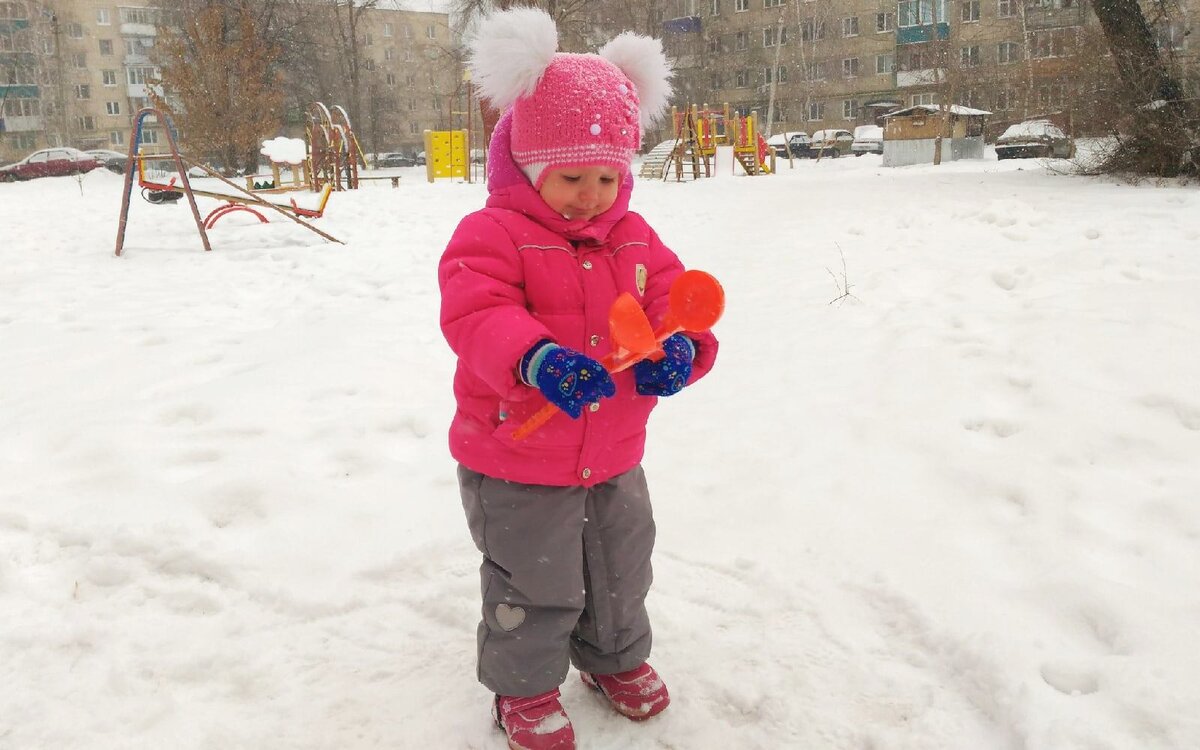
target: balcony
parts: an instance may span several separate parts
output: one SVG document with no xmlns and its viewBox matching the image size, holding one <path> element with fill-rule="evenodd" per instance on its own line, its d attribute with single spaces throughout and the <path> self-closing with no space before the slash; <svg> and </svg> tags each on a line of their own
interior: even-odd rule
<svg viewBox="0 0 1200 750">
<path fill-rule="evenodd" d="M 946 69 L 921 69 L 923 70 L 900 71 L 896 71 L 896 88 L 903 88 L 919 86 L 933 85 L 940 80 L 945 80 L 946 74 Z"/>
<path fill-rule="evenodd" d="M 935 25 L 930 23 L 924 25 L 901 27 L 896 30 L 896 45 L 914 44 L 933 41 Z M 947 40 L 950 34 L 949 23 L 937 23 L 936 28 L 936 35 L 938 40 Z"/>
<path fill-rule="evenodd" d="M 39 87 L 35 84 L 13 84 L 11 85 L 0 85 L 0 100 L 8 98 L 24 98 L 28 99 L 39 98 Z"/>
<path fill-rule="evenodd" d="M 1029 30 L 1070 27 L 1083 25 L 1085 18 L 1085 10 L 1082 6 L 1076 5 L 1072 7 L 1061 8 L 1029 6 L 1026 10 L 1025 22 Z"/>
<path fill-rule="evenodd" d="M 125 36 L 137 36 L 152 37 L 156 36 L 156 28 L 154 24 L 134 23 L 122 23 L 120 26 L 120 33 Z"/>
<path fill-rule="evenodd" d="M 21 117 L 0 117 L 0 132 L 24 132 L 39 131 L 43 129 L 43 122 L 41 117 L 37 116 L 23 116 Z"/>
</svg>

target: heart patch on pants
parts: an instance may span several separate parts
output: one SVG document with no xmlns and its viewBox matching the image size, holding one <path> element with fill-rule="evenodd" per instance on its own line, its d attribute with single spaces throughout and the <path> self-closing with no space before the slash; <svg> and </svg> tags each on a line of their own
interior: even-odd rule
<svg viewBox="0 0 1200 750">
<path fill-rule="evenodd" d="M 512 607 L 507 604 L 501 603 L 496 608 L 495 614 L 497 622 L 502 629 L 507 632 L 511 632 L 521 625 L 525 621 L 526 613 L 522 607 Z"/>
</svg>

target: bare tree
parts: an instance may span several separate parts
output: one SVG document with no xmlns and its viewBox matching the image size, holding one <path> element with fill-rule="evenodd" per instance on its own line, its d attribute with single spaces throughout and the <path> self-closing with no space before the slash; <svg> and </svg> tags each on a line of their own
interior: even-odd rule
<svg viewBox="0 0 1200 750">
<path fill-rule="evenodd" d="M 1194 105 L 1185 98 L 1183 84 L 1172 72 L 1161 54 L 1141 8 L 1136 0 L 1094 0 L 1093 8 L 1104 32 L 1121 84 L 1121 96 L 1114 101 L 1125 117 L 1125 130 L 1106 166 L 1108 170 L 1167 177 L 1200 172 L 1200 129 Z"/>
</svg>

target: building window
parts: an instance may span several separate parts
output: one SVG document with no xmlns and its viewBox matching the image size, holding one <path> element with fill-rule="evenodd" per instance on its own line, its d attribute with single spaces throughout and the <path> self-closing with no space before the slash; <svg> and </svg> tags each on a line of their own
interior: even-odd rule
<svg viewBox="0 0 1200 750">
<path fill-rule="evenodd" d="M 743 12 L 749 10 L 749 0 L 735 0 L 735 12 Z"/>
<path fill-rule="evenodd" d="M 998 0 L 997 11 L 998 18 L 1008 18 L 1016 16 L 1017 0 Z"/>
<path fill-rule="evenodd" d="M 748 32 L 744 31 L 738 31 L 735 36 L 735 51 L 743 51 L 748 49 Z"/>
<path fill-rule="evenodd" d="M 111 21 L 109 11 L 107 8 L 99 8 L 96 12 L 96 21 L 97 25 L 110 25 Z"/>
<path fill-rule="evenodd" d="M 998 111 L 1007 111 L 1014 107 L 1015 100 L 1012 91 L 1007 89 L 1003 89 L 996 92 L 994 108 Z"/>
<path fill-rule="evenodd" d="M 138 38 L 127 38 L 125 42 L 126 55 L 130 56 L 137 56 L 146 57 L 153 44 L 153 39 L 140 37 Z"/>
<path fill-rule="evenodd" d="M 709 54 L 720 54 L 722 46 L 718 35 L 714 34 L 707 39 L 707 44 L 706 49 Z"/>
<path fill-rule="evenodd" d="M 111 145 L 119 146 L 123 144 L 124 140 L 122 131 L 118 130 L 114 130 L 109 132 L 109 140 Z"/>
<path fill-rule="evenodd" d="M 68 36 L 74 39 L 81 39 L 83 36 L 83 28 L 81 24 L 76 22 L 66 23 L 66 32 Z"/>
<path fill-rule="evenodd" d="M 409 111 L 415 111 L 417 107 L 415 99 L 409 99 L 407 107 Z"/>
<path fill-rule="evenodd" d="M 961 20 L 964 22 L 978 22 L 980 19 L 980 0 L 962 0 L 961 5 Z"/>
<path fill-rule="evenodd" d="M 933 106 L 935 103 L 935 93 L 931 92 L 926 92 L 928 93 L 915 94 L 911 97 L 912 106 Z"/>
<path fill-rule="evenodd" d="M 1064 57 L 1067 53 L 1067 34 L 1069 30 L 1063 29 L 1053 29 L 1049 30 L 1034 31 L 1030 35 L 1030 56 L 1035 59 L 1040 59 L 1052 57 Z"/>
<path fill-rule="evenodd" d="M 114 70 L 102 70 L 102 82 L 104 86 L 117 86 L 117 72 Z"/>
<path fill-rule="evenodd" d="M 809 103 L 807 109 L 807 119 L 810 121 L 819 121 L 824 119 L 825 106 L 823 102 L 818 102 L 814 101 Z"/>
<path fill-rule="evenodd" d="M 90 84 L 77 84 L 74 86 L 75 98 L 83 100 L 90 99 Z"/>
<path fill-rule="evenodd" d="M 747 88 L 749 85 L 749 72 L 746 70 L 738 70 L 735 74 L 735 88 Z"/>
<path fill-rule="evenodd" d="M 858 104 L 857 100 L 851 99 L 842 101 L 842 113 L 843 119 L 850 120 L 855 120 L 858 116 Z"/>
<path fill-rule="evenodd" d="M 847 58 L 842 60 L 842 71 L 844 76 L 849 77 L 854 77 L 858 75 L 859 71 L 859 58 L 856 57 L 852 58 Z"/>
<path fill-rule="evenodd" d="M 409 125 L 409 130 L 410 134 L 419 134 L 421 131 L 420 125 L 416 122 L 411 122 Z"/>
<path fill-rule="evenodd" d="M 85 69 L 87 66 L 86 55 L 82 53 L 74 53 L 72 56 L 72 62 L 74 67 L 78 69 Z"/>
<path fill-rule="evenodd" d="M 364 66 L 367 71 L 375 71 L 375 61 L 369 57 L 364 60 Z"/>
<path fill-rule="evenodd" d="M 763 8 L 780 7 L 785 5 L 786 0 L 763 0 L 764 2 Z"/>
<path fill-rule="evenodd" d="M 437 29 L 436 25 L 428 25 L 426 29 L 426 37 L 429 39 L 437 39 Z"/>
<path fill-rule="evenodd" d="M 144 128 L 141 131 L 141 144 L 153 145 L 159 143 L 159 133 L 158 129 Z"/>
<path fill-rule="evenodd" d="M 396 77 L 394 73 L 390 72 L 386 74 L 386 84 L 393 87 L 396 83 Z"/>
<path fill-rule="evenodd" d="M 720 0 L 711 0 L 710 15 L 716 16 L 720 14 Z"/>
<path fill-rule="evenodd" d="M 899 0 L 897 8 L 897 22 L 899 27 L 907 27 L 934 24 L 934 18 L 939 23 L 947 23 L 949 19 L 947 13 L 947 0 Z"/>
<path fill-rule="evenodd" d="M 848 17 L 842 19 L 842 37 L 854 37 L 859 35 L 859 17 Z"/>
<path fill-rule="evenodd" d="M 113 47 L 112 40 L 106 39 L 98 39 L 99 53 L 103 56 L 108 56 L 113 54 Z"/>
<path fill-rule="evenodd" d="M 962 67 L 978 67 L 981 63 L 980 46 L 969 46 L 961 48 L 960 53 L 960 61 Z"/>
<path fill-rule="evenodd" d="M 76 129 L 82 131 L 91 131 L 95 129 L 94 118 L 89 115 L 87 116 L 79 116 L 75 117 Z"/>
<path fill-rule="evenodd" d="M 385 49 L 384 54 L 384 58 L 386 61 L 390 61 L 394 59 L 394 48 L 389 47 Z"/>
<path fill-rule="evenodd" d="M 1064 87 L 1060 85 L 1040 86 L 1037 93 L 1039 107 L 1044 110 L 1061 108 L 1064 101 Z"/>
<path fill-rule="evenodd" d="M 363 40 L 364 42 L 364 46 L 373 46 L 373 37 L 370 33 L 366 33 Z"/>
<path fill-rule="evenodd" d="M 389 38 L 393 37 L 393 24 L 384 22 L 382 26 L 382 36 L 385 38 Z"/>
<path fill-rule="evenodd" d="M 763 69 L 763 79 L 765 84 L 769 84 L 773 82 L 780 83 L 787 83 L 787 70 L 786 66 L 780 66 L 777 68 L 768 67 Z"/>
<path fill-rule="evenodd" d="M 820 40 L 825 38 L 825 22 L 812 19 L 808 19 L 801 22 L 801 37 L 803 41 L 810 42 Z"/>
<path fill-rule="evenodd" d="M 7 117 L 34 117 L 40 115 L 40 101 L 36 99 L 9 99 L 4 101 L 3 110 L 3 114 Z"/>
<path fill-rule="evenodd" d="M 890 74 L 895 71 L 895 55 L 890 53 L 876 56 L 876 75 Z"/>
<path fill-rule="evenodd" d="M 827 69 L 825 61 L 814 61 L 805 64 L 805 68 L 806 80 L 811 81 L 819 81 L 824 80 L 827 76 Z"/>
<path fill-rule="evenodd" d="M 892 12 L 881 12 L 876 14 L 876 32 L 879 33 L 891 31 L 895 30 L 895 14 Z"/>
<path fill-rule="evenodd" d="M 982 106 L 983 97 L 980 91 L 975 89 L 967 89 L 958 93 L 957 100 L 957 104 L 961 106 L 978 109 Z"/>
<path fill-rule="evenodd" d="M 149 80 L 156 78 L 156 70 L 152 67 L 134 67 L 128 69 L 128 73 L 127 80 L 130 85 L 144 85 Z"/>
<path fill-rule="evenodd" d="M 782 45 L 787 43 L 787 30 L 786 26 L 771 26 L 763 29 L 763 47 L 770 47 L 776 46 L 776 41 L 778 38 L 778 43 Z"/>
<path fill-rule="evenodd" d="M 710 80 L 710 88 L 715 91 L 724 88 L 722 75 L 718 73 L 712 73 Z"/>
<path fill-rule="evenodd" d="M 134 24 L 153 25 L 157 24 L 157 12 L 154 8 L 136 7 L 121 7 L 119 12 L 122 23 Z"/>
<path fill-rule="evenodd" d="M 111 116 L 115 116 L 120 115 L 120 105 L 119 101 L 110 101 L 106 103 L 106 113 Z"/>
<path fill-rule="evenodd" d="M 776 103 L 773 118 L 773 122 L 779 123 L 787 120 L 787 111 L 786 106 L 780 103 Z"/>
</svg>

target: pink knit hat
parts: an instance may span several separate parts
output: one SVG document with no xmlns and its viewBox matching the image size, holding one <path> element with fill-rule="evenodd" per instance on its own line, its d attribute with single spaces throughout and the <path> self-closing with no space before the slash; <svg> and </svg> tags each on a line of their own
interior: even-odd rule
<svg viewBox="0 0 1200 750">
<path fill-rule="evenodd" d="M 669 68 L 660 41 L 626 32 L 611 41 L 594 54 L 557 53 L 557 31 L 550 16 L 538 8 L 520 8 L 494 13 L 483 21 L 472 45 L 471 71 L 484 97 L 499 109 L 513 108 L 511 151 L 514 160 L 536 188 L 540 188 L 547 170 L 571 166 L 610 166 L 628 174 L 631 161 L 641 144 L 642 130 L 661 114 L 670 95 Z"/>
</svg>

